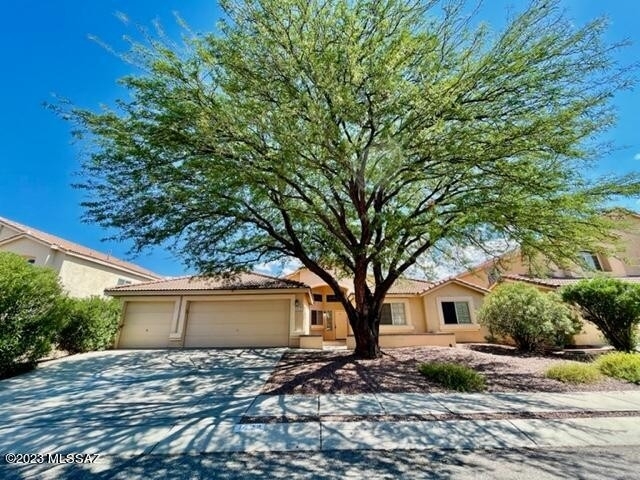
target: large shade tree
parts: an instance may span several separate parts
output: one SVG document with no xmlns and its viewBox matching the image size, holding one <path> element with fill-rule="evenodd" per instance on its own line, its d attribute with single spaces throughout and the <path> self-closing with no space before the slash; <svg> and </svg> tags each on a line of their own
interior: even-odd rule
<svg viewBox="0 0 640 480">
<path fill-rule="evenodd" d="M 135 43 L 125 57 L 140 69 L 120 80 L 131 96 L 99 112 L 73 107 L 65 112 L 93 142 L 84 163 L 82 186 L 88 190 L 87 218 L 135 240 L 136 249 L 169 241 L 188 263 L 206 274 L 232 274 L 264 262 L 293 257 L 329 284 L 345 308 L 355 337 L 357 357 L 379 357 L 379 318 L 384 299 L 392 284 L 426 254 L 449 246 L 504 238 L 520 244 L 524 252 L 543 252 L 552 259 L 576 258 L 576 250 L 597 243 L 608 230 L 597 209 L 611 196 L 637 192 L 637 178 L 587 179 L 584 174 L 597 151 L 593 138 L 612 124 L 611 95 L 630 84 L 628 72 L 613 60 L 618 46 L 603 43 L 604 20 L 577 27 L 565 17 L 556 1 L 535 1 L 496 32 L 470 18 L 465 4 L 392 0 L 247 0 L 223 2 L 224 20 L 215 33 L 195 34 L 186 29 L 184 43 L 177 45 L 160 34 Z M 354 295 L 347 299 L 337 280 L 341 274 L 354 278 Z"/>
</svg>

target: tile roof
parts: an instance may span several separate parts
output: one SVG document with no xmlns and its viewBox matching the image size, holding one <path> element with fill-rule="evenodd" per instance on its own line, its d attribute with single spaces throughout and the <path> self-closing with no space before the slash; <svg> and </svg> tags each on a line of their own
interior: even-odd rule
<svg viewBox="0 0 640 480">
<path fill-rule="evenodd" d="M 467 287 L 476 290 L 488 293 L 490 292 L 490 290 L 474 283 L 465 281 L 460 279 L 456 277 L 450 277 L 435 282 L 428 288 L 420 293 L 424 293 L 448 283 L 456 283 Z"/>
<path fill-rule="evenodd" d="M 470 282 L 461 280 L 456 277 L 451 277 L 433 282 L 425 280 L 402 278 L 397 280 L 388 293 L 393 294 L 410 294 L 421 295 L 448 283 L 455 283 L 477 290 L 488 293 L 490 290 Z"/>
<path fill-rule="evenodd" d="M 228 279 L 202 276 L 187 276 L 133 284 L 116 287 L 105 290 L 108 294 L 116 295 L 120 293 L 141 292 L 197 291 L 224 290 L 265 290 L 310 288 L 301 282 L 254 273 L 244 273 Z"/>
<path fill-rule="evenodd" d="M 425 280 L 416 279 L 408 278 L 401 277 L 394 283 L 388 292 L 388 294 L 419 294 L 433 286 L 433 282 Z"/>
<path fill-rule="evenodd" d="M 102 253 L 75 243 L 4 218 L 0 216 L 0 222 L 19 232 L 15 237 L 23 235 L 27 235 L 32 237 L 51 246 L 56 246 L 63 251 L 83 257 L 105 263 L 113 267 L 130 271 L 134 273 L 154 279 L 162 278 L 161 276 L 151 271 L 129 262 L 124 261 L 107 254 Z M 3 239 L 5 242 L 13 237 Z"/>
<path fill-rule="evenodd" d="M 555 288 L 562 287 L 562 286 L 574 284 L 586 278 L 545 278 L 529 277 L 522 275 L 508 274 L 510 275 L 503 275 L 502 278 L 510 280 L 519 281 L 544 286 Z M 627 282 L 636 283 L 640 283 L 640 277 L 636 276 L 637 277 L 608 277 Z"/>
</svg>

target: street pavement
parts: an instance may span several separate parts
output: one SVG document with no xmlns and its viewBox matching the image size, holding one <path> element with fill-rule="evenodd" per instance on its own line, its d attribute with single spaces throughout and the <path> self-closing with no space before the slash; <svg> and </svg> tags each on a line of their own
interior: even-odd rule
<svg viewBox="0 0 640 480">
<path fill-rule="evenodd" d="M 205 462 L 252 462 L 263 454 L 268 465 L 281 456 L 296 464 L 295 458 L 344 459 L 386 458 L 390 456 L 443 455 L 437 452 L 509 451 L 517 450 L 602 448 L 605 452 L 640 446 L 640 391 L 560 393 L 428 394 L 396 393 L 353 395 L 302 395 L 260 396 L 260 390 L 282 354 L 284 349 L 242 349 L 232 350 L 130 351 L 101 352 L 70 357 L 51 362 L 31 373 L 0 382 L 0 452 L 6 459 L 6 454 L 33 454 L 31 461 L 44 464 L 0 466 L 7 474 L 38 478 L 49 472 L 110 478 L 115 464 L 121 465 L 117 470 L 137 469 L 147 461 L 167 467 L 170 458 L 206 472 Z M 97 463 L 52 466 L 51 461 L 61 459 L 50 455 L 70 453 L 100 454 Z M 532 414 L 559 414 L 564 418 L 526 418 Z M 185 460 L 205 455 L 200 461 Z"/>
</svg>

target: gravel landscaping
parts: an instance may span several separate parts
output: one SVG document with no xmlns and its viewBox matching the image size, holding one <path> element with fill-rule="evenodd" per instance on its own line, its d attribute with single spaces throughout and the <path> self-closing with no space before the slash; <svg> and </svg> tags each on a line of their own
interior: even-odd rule
<svg viewBox="0 0 640 480">
<path fill-rule="evenodd" d="M 572 361 L 542 356 L 519 355 L 514 351 L 494 346 L 490 353 L 473 350 L 473 346 L 460 345 L 456 347 L 411 347 L 388 350 L 382 358 L 374 360 L 354 360 L 349 351 L 289 351 L 284 354 L 263 388 L 263 394 L 312 394 L 335 393 L 346 394 L 392 392 L 447 392 L 441 386 L 429 381 L 418 372 L 417 367 L 421 362 L 436 361 L 455 362 L 472 368 L 485 376 L 488 392 L 555 392 L 633 390 L 640 389 L 640 385 L 633 384 L 606 377 L 597 383 L 574 385 L 564 383 L 544 377 L 544 371 L 552 364 Z"/>
</svg>

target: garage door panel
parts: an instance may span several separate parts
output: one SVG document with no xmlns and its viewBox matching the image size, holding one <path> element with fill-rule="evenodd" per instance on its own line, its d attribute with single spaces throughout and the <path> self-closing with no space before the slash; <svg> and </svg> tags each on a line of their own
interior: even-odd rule
<svg viewBox="0 0 640 480">
<path fill-rule="evenodd" d="M 289 318 L 290 304 L 289 300 L 262 300 L 256 301 L 226 301 L 192 302 L 189 306 L 185 339 L 185 347 L 201 347 L 284 346 L 288 345 L 289 329 Z"/>
<path fill-rule="evenodd" d="M 164 348 L 168 346 L 170 330 L 173 316 L 174 306 L 174 302 L 128 302 L 125 309 L 124 320 L 118 344 L 118 348 Z"/>
</svg>

